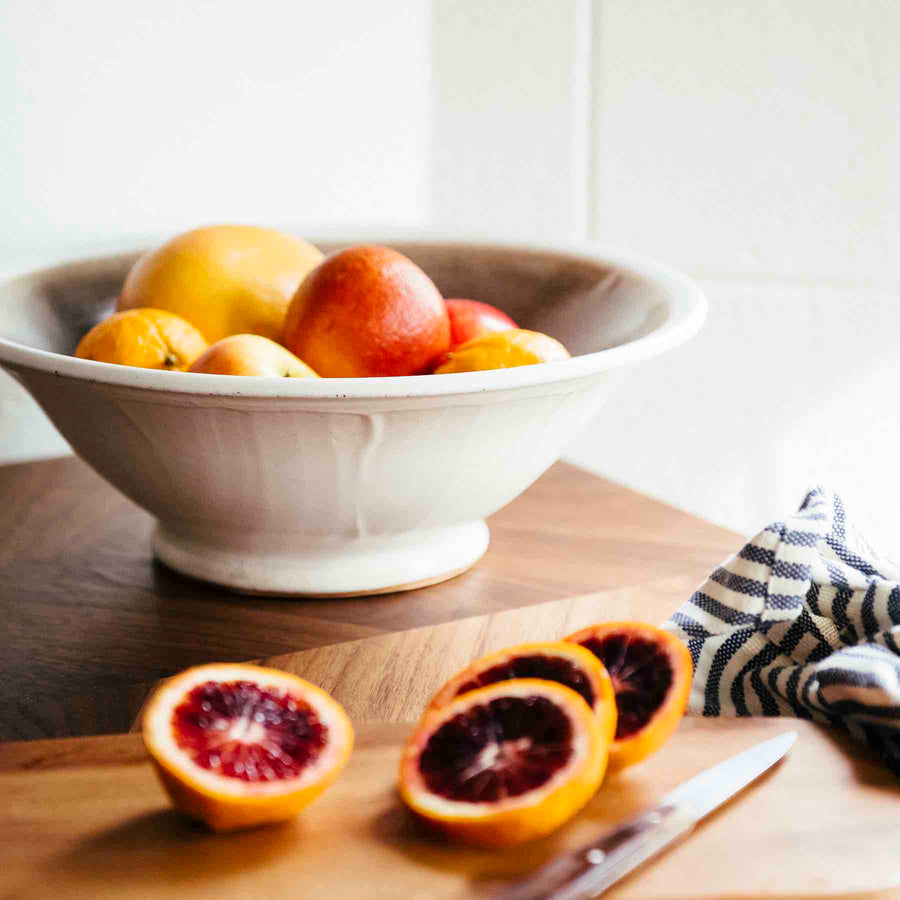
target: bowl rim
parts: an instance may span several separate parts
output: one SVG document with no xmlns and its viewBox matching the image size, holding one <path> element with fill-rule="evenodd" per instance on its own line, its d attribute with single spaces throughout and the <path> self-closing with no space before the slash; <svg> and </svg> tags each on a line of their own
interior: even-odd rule
<svg viewBox="0 0 900 900">
<path fill-rule="evenodd" d="M 506 250 L 558 254 L 627 271 L 662 288 L 668 308 L 666 320 L 648 334 L 618 346 L 549 363 L 468 373 L 360 378 L 266 378 L 163 371 L 103 363 L 36 348 L 0 337 L 0 363 L 104 385 L 200 396 L 332 399 L 410 398 L 472 394 L 551 384 L 590 376 L 644 361 L 685 343 L 699 331 L 706 319 L 707 301 L 699 285 L 679 270 L 629 250 L 608 249 L 592 241 L 536 242 L 471 239 L 419 231 L 413 235 L 401 233 L 355 236 L 352 243 L 377 243 Z M 79 263 L 108 260 L 127 255 L 123 252 L 84 257 L 28 271 L 0 282 L 0 296 L 7 284 Z M 334 236 L 326 234 L 317 239 L 333 244 Z"/>
</svg>

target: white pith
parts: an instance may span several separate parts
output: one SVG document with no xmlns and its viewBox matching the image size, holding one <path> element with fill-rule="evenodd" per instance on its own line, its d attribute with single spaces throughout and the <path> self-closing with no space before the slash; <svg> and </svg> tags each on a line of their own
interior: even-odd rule
<svg viewBox="0 0 900 900">
<path fill-rule="evenodd" d="M 316 689 L 302 685 L 292 676 L 270 670 L 250 669 L 245 666 L 223 664 L 197 667 L 163 685 L 153 699 L 148 717 L 144 723 L 145 740 L 150 748 L 195 787 L 219 795 L 233 796 L 243 801 L 253 797 L 265 797 L 299 791 L 317 780 L 341 760 L 351 736 L 345 720 L 332 700 Z M 197 765 L 189 754 L 177 746 L 171 722 L 174 710 L 192 689 L 209 681 L 222 682 L 249 681 L 275 693 L 286 693 L 309 704 L 328 731 L 327 741 L 319 756 L 296 777 L 267 782 L 253 782 L 218 774 Z M 254 743 L 265 735 L 264 729 L 258 723 L 237 719 L 224 736 Z"/>
<path fill-rule="evenodd" d="M 542 696 L 554 702 L 564 713 L 572 726 L 572 752 L 568 762 L 537 788 L 512 798 L 482 803 L 457 801 L 429 792 L 418 768 L 418 755 L 415 761 L 415 771 L 409 787 L 417 806 L 421 811 L 435 814 L 443 818 L 471 819 L 495 816 L 498 812 L 534 805 L 535 797 L 548 795 L 569 782 L 575 772 L 583 768 L 588 751 L 588 737 L 580 721 L 570 714 L 567 703 L 572 694 L 583 704 L 583 699 L 566 687 L 552 683 L 534 684 L 533 680 L 522 679 L 498 683 L 480 690 L 477 700 L 471 699 L 471 694 L 463 695 L 441 710 L 439 720 L 433 721 L 428 733 L 418 745 L 419 754 L 430 736 L 446 722 L 473 706 L 481 705 L 502 697 L 515 697 Z M 480 754 L 478 762 L 485 767 L 500 750 L 489 745 Z"/>
</svg>

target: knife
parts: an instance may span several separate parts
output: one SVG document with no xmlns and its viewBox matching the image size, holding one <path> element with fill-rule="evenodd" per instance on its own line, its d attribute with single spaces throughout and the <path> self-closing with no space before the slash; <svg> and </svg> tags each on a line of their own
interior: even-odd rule
<svg viewBox="0 0 900 900">
<path fill-rule="evenodd" d="M 699 821 L 748 785 L 783 757 L 796 742 L 797 732 L 790 731 L 756 745 L 706 770 L 678 786 L 656 805 L 604 835 L 598 840 L 555 859 L 502 893 L 502 900 L 585 900 L 598 896 L 620 879 L 676 841 L 687 836 Z"/>
</svg>

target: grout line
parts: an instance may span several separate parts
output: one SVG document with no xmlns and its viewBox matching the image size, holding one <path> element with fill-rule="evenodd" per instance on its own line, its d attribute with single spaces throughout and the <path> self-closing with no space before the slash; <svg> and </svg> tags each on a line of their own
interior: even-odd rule
<svg viewBox="0 0 900 900">
<path fill-rule="evenodd" d="M 586 20 L 589 48 L 588 71 L 588 108 L 586 112 L 587 139 L 586 144 L 587 161 L 584 197 L 585 219 L 585 237 L 595 240 L 598 236 L 597 218 L 600 207 L 599 184 L 600 127 L 601 65 L 601 49 L 599 37 L 601 18 L 601 0 L 589 0 Z"/>
<path fill-rule="evenodd" d="M 590 234 L 592 203 L 593 157 L 592 111 L 593 91 L 593 19 L 592 12 L 593 0 L 575 0 L 574 17 L 573 53 L 574 59 L 573 112 L 574 122 L 572 140 L 573 163 L 572 234 L 576 239 L 587 239 Z"/>
<path fill-rule="evenodd" d="M 433 0 L 429 0 L 426 7 L 424 27 L 422 36 L 426 46 L 427 84 L 425 91 L 424 138 L 423 144 L 424 152 L 423 168 L 422 203 L 421 213 L 423 225 L 433 224 L 436 205 L 434 187 L 435 171 L 436 121 L 435 110 L 438 94 L 435 73 L 434 49 L 435 45 L 434 33 L 435 21 Z"/>
<path fill-rule="evenodd" d="M 685 268 L 692 278 L 709 281 L 740 282 L 770 286 L 778 285 L 811 288 L 817 287 L 850 290 L 883 291 L 891 292 L 900 290 L 900 283 L 880 281 L 869 279 L 847 279 L 828 276 L 803 276 L 788 274 L 770 274 L 746 272 L 725 272 Z"/>
</svg>

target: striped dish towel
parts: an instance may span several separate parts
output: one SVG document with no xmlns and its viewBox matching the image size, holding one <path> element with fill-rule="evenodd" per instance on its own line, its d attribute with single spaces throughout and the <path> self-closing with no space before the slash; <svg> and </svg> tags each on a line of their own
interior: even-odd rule
<svg viewBox="0 0 900 900">
<path fill-rule="evenodd" d="M 817 488 L 809 493 L 794 516 L 768 526 L 714 572 L 664 626 L 685 641 L 692 655 L 695 671 L 689 705 L 690 712 L 706 716 L 737 715 L 793 716 L 841 726 L 880 752 L 889 766 L 900 775 L 900 567 L 874 552 L 848 522 L 839 496 Z"/>
</svg>

